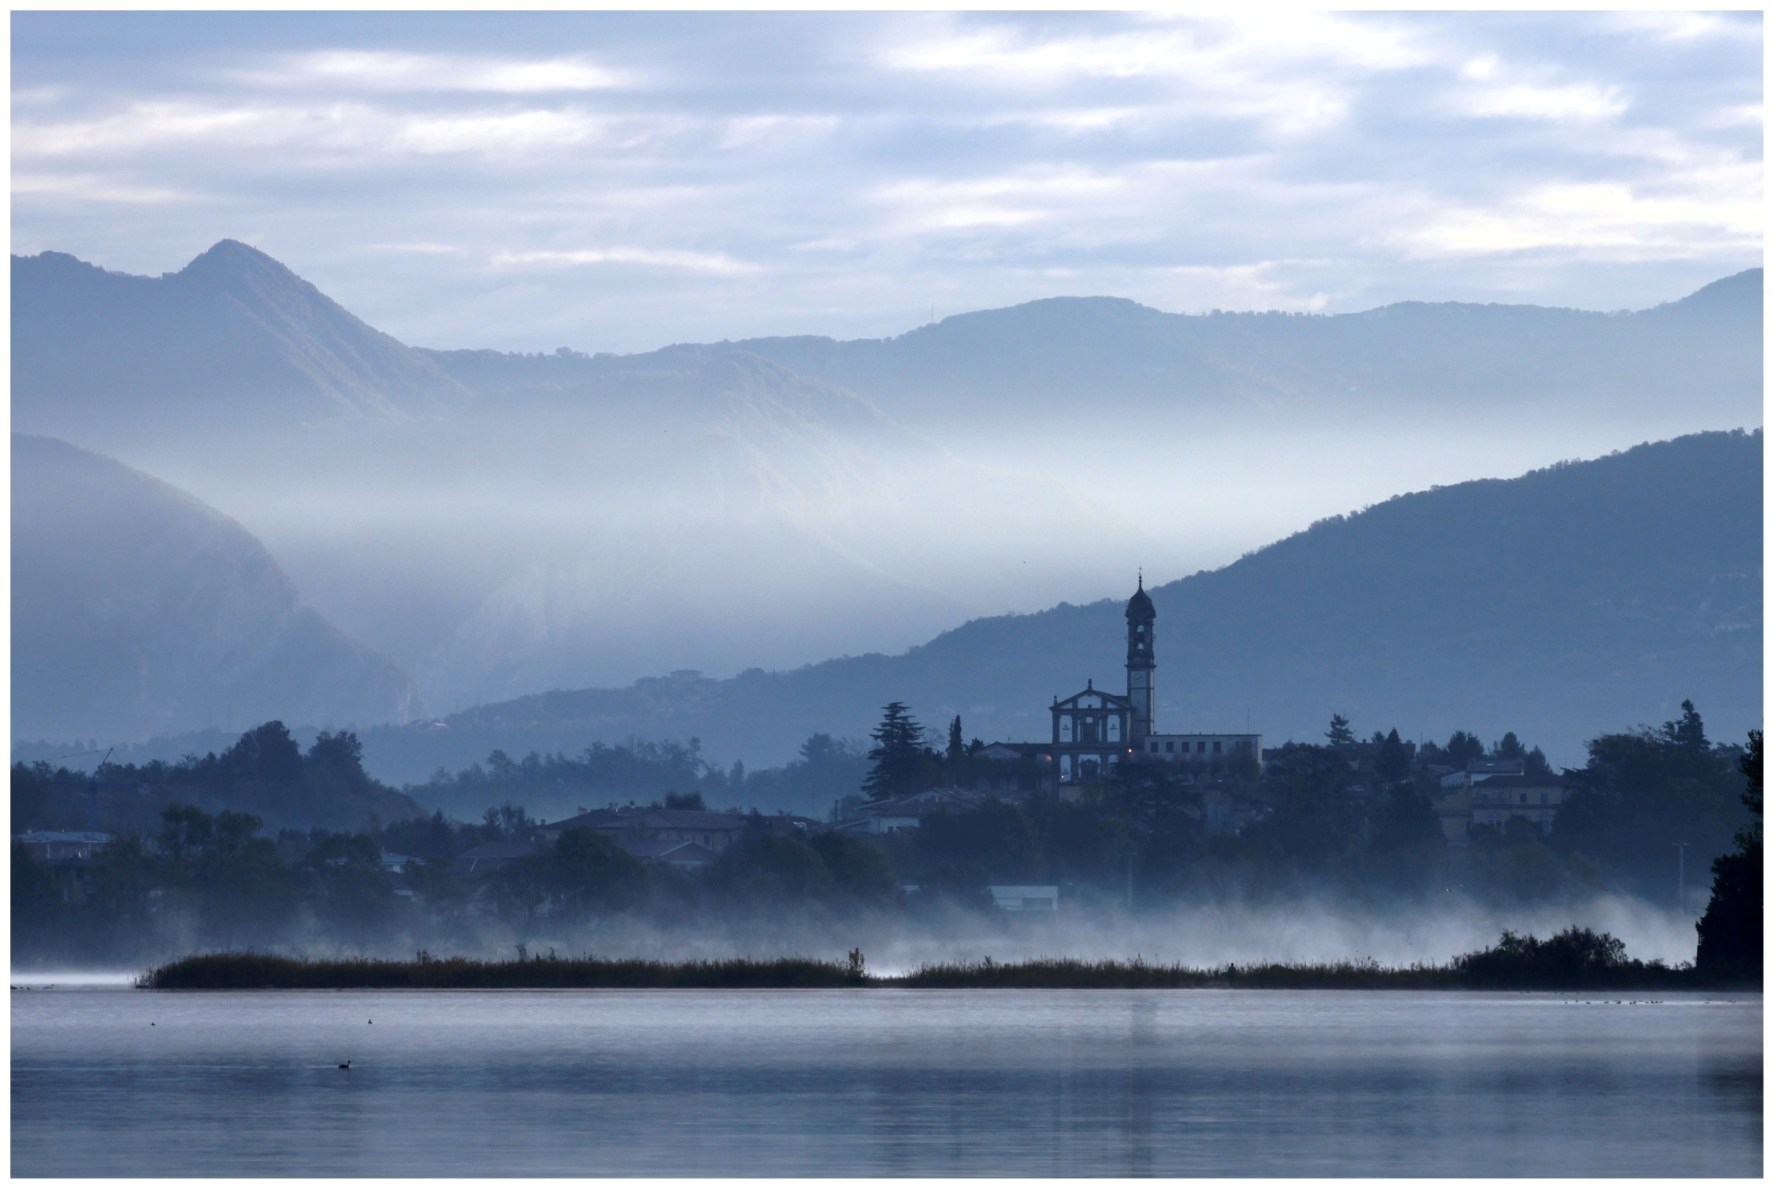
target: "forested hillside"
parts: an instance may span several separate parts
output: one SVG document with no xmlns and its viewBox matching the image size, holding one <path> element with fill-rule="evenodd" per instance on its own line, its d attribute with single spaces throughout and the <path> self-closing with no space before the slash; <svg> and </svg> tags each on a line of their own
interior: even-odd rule
<svg viewBox="0 0 1774 1189">
<path fill-rule="evenodd" d="M 1157 612 L 1158 726 L 1165 731 L 1260 731 L 1269 743 L 1316 738 L 1332 709 L 1348 714 L 1359 729 L 1391 724 L 1426 739 L 1464 728 L 1492 735 L 1526 725 L 1557 762 L 1579 763 L 1584 741 L 1619 723 L 1662 721 L 1688 696 L 1704 704 L 1721 736 L 1737 736 L 1761 721 L 1761 433 L 1699 434 L 1506 480 L 1477 481 L 1410 495 L 1319 524 L 1224 567 L 1150 589 Z M 466 711 L 437 726 L 367 733 L 367 763 L 396 779 L 419 779 L 439 762 L 466 765 L 493 750 L 574 752 L 593 739 L 699 739 L 708 755 L 779 764 L 811 733 L 864 736 L 888 700 L 908 702 L 927 725 L 961 715 L 968 735 L 992 739 L 1046 739 L 1049 702 L 1094 681 L 1107 689 L 1121 686 L 1128 574 L 1114 597 L 1090 605 L 976 620 L 903 654 L 845 658 L 784 673 L 750 672 L 725 682 L 684 674 L 616 690 L 558 691 Z"/>
</svg>

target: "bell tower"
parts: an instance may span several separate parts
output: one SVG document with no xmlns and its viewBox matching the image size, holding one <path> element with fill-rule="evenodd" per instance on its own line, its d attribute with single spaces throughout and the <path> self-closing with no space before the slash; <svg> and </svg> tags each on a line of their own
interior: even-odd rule
<svg viewBox="0 0 1774 1189">
<path fill-rule="evenodd" d="M 1127 659 L 1127 695 L 1132 707 L 1129 742 L 1137 749 L 1142 749 L 1143 740 L 1153 732 L 1153 718 L 1155 691 L 1154 629 L 1155 609 L 1148 595 L 1143 591 L 1143 572 L 1134 596 L 1129 600 L 1126 610 L 1128 644 Z"/>
</svg>

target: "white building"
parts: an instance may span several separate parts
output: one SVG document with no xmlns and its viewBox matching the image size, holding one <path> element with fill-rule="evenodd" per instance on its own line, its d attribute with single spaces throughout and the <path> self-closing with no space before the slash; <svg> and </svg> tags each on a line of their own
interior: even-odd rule
<svg viewBox="0 0 1774 1189">
<path fill-rule="evenodd" d="M 1127 692 L 1125 696 L 1095 689 L 1092 680 L 1084 691 L 1051 703 L 1052 729 L 1049 750 L 1061 785 L 1101 778 L 1135 753 L 1145 759 L 1184 764 L 1204 774 L 1258 772 L 1261 766 L 1262 738 L 1261 734 L 1160 734 L 1155 732 L 1155 608 L 1143 588 L 1143 576 L 1127 606 Z"/>
</svg>

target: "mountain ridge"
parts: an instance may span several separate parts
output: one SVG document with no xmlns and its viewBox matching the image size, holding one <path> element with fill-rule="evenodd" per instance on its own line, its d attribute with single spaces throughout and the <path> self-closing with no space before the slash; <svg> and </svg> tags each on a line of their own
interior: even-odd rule
<svg viewBox="0 0 1774 1189">
<path fill-rule="evenodd" d="M 13 732 L 15 737 L 136 739 L 174 729 L 193 729 L 216 713 L 245 725 L 273 718 L 363 724 L 402 719 L 422 710 L 410 682 L 396 665 L 347 637 L 299 600 L 293 583 L 259 542 L 240 524 L 179 489 L 110 459 L 55 439 L 15 433 L 12 438 L 13 630 Z"/>
<path fill-rule="evenodd" d="M 1701 434 L 1541 469 L 1515 479 L 1480 480 L 1402 495 L 1349 515 L 1328 518 L 1221 567 L 1148 588 L 1158 612 L 1158 720 L 1163 730 L 1242 731 L 1247 710 L 1269 743 L 1316 738 L 1334 710 L 1349 713 L 1361 731 L 1398 726 L 1406 735 L 1444 737 L 1453 730 L 1520 731 L 1574 764 L 1583 738 L 1627 724 L 1670 717 L 1682 697 L 1694 697 L 1722 738 L 1760 723 L 1761 433 Z M 472 709 L 405 732 L 378 730 L 366 735 L 366 756 L 406 780 L 422 777 L 403 757 L 415 741 L 465 767 L 491 751 L 561 750 L 563 738 L 699 738 L 708 754 L 757 764 L 780 762 L 815 731 L 862 737 L 886 701 L 906 701 L 929 728 L 959 714 L 969 735 L 1026 740 L 1045 739 L 1047 701 L 1096 682 L 1118 688 L 1122 596 L 1021 615 L 978 617 L 901 653 L 842 657 L 784 672 L 751 671 L 723 681 L 684 673 L 616 689 L 557 690 Z M 1499 563 L 1519 553 L 1533 582 Z"/>
</svg>

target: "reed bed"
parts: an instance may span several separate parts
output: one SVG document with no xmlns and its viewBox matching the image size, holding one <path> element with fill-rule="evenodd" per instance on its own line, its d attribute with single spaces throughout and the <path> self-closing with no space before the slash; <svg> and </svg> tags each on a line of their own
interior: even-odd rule
<svg viewBox="0 0 1774 1189">
<path fill-rule="evenodd" d="M 254 953 L 211 953 L 184 958 L 150 970 L 137 982 L 140 987 L 159 990 L 354 989 L 590 989 L 827 988 L 857 985 L 858 979 L 846 964 L 805 958 L 762 960 L 739 958 L 707 961 L 667 962 L 637 959 L 561 958 L 550 955 L 507 961 L 488 961 L 458 957 L 404 961 L 365 958 L 301 959 Z"/>
<path fill-rule="evenodd" d="M 1760 989 L 1700 976 L 1691 968 L 1621 959 L 1585 963 L 1550 945 L 1507 936 L 1501 945 L 1439 965 L 1384 967 L 1370 960 L 1307 964 L 1274 963 L 1206 968 L 1149 962 L 1139 957 L 1124 961 L 1045 957 L 1015 962 L 980 961 L 925 964 L 907 975 L 868 975 L 860 951 L 852 951 L 846 962 L 794 957 L 763 960 L 744 958 L 674 962 L 623 958 L 529 956 L 503 961 L 421 955 L 406 961 L 364 958 L 304 959 L 256 953 L 214 953 L 191 956 L 147 971 L 136 985 L 154 990 L 365 989 L 827 989 L 850 988 L 976 989 L 1507 990 L 1511 991 Z"/>
</svg>

